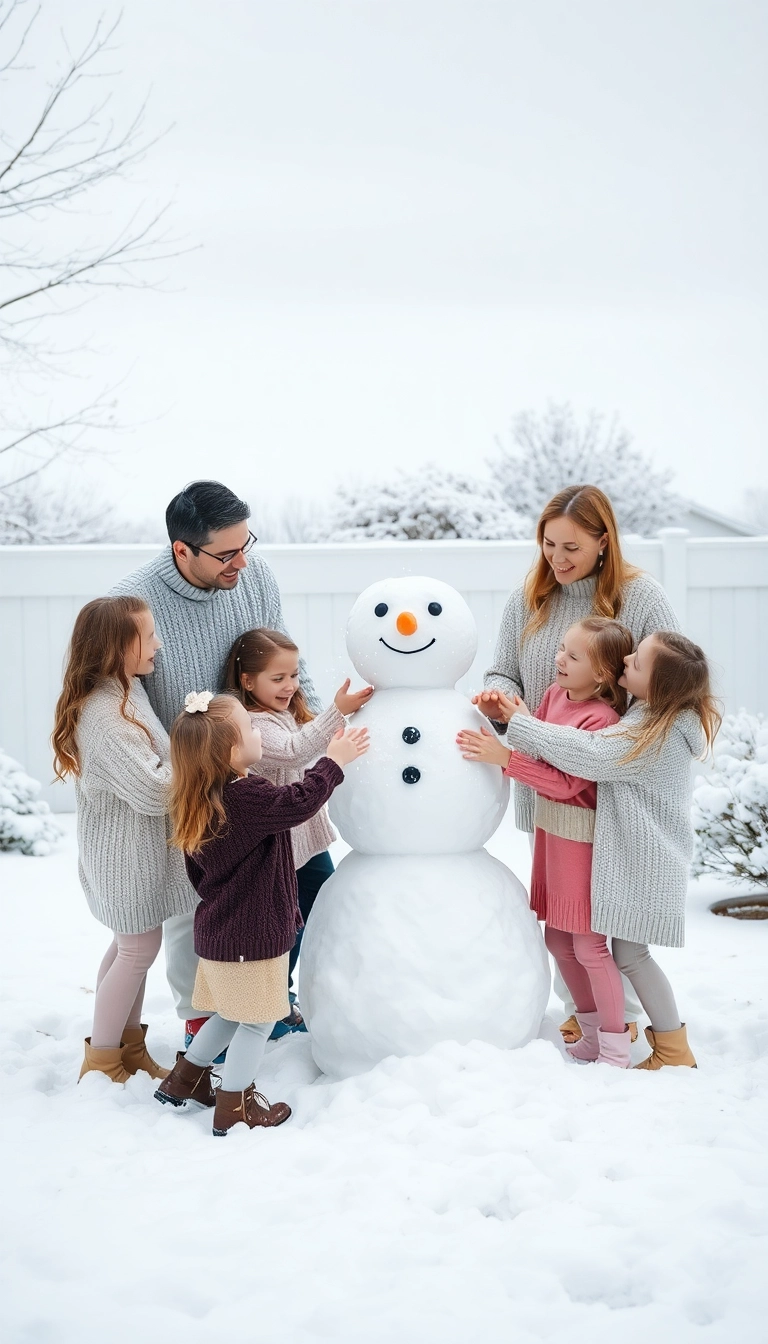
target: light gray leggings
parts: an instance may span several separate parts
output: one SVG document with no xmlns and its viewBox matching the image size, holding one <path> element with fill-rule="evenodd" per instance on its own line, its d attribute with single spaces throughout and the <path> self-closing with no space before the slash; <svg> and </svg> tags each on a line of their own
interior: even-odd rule
<svg viewBox="0 0 768 1344">
<path fill-rule="evenodd" d="M 274 1026 L 274 1022 L 256 1024 L 232 1022 L 214 1013 L 200 1028 L 186 1052 L 186 1060 L 198 1067 L 208 1066 L 226 1047 L 227 1053 L 222 1072 L 222 1091 L 242 1091 L 253 1083 L 262 1060 L 267 1042 Z"/>
<path fill-rule="evenodd" d="M 628 978 L 655 1031 L 674 1031 L 682 1025 L 671 986 L 665 974 L 650 955 L 648 946 L 613 937 L 612 942 L 613 957 L 621 973 Z"/>
</svg>

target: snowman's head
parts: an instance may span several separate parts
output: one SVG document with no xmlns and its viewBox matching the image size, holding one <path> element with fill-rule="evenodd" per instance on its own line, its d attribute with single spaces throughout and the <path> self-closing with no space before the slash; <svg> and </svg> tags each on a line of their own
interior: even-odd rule
<svg viewBox="0 0 768 1344">
<path fill-rule="evenodd" d="M 378 689 L 403 687 L 452 688 L 471 665 L 477 649 L 476 625 L 469 607 L 457 591 L 445 583 L 425 577 L 406 577 L 384 580 L 370 586 L 358 598 L 350 614 L 346 638 L 349 655 L 358 673 Z"/>
</svg>

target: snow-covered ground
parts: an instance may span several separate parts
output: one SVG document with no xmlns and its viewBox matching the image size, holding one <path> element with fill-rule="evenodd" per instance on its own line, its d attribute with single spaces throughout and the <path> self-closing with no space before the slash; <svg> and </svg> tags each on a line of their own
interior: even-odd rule
<svg viewBox="0 0 768 1344">
<path fill-rule="evenodd" d="M 154 1102 L 152 1081 L 141 1075 L 122 1089 L 93 1074 L 75 1086 L 90 1015 L 95 972 L 109 935 L 89 915 L 77 883 L 73 819 L 66 818 L 67 840 L 52 858 L 0 855 L 3 913 L 2 1107 L 3 1338 L 11 1344 L 240 1340 L 247 1344 L 463 1344 L 557 1340 L 558 1344 L 751 1344 L 765 1337 L 768 1101 L 767 925 L 715 918 L 706 907 L 723 890 L 703 881 L 691 885 L 687 948 L 659 955 L 674 980 L 699 1064 L 698 1071 L 627 1072 L 569 1064 L 557 1047 L 555 1002 L 543 1037 L 518 1052 L 447 1042 L 419 1057 L 387 1060 L 364 1076 L 330 1085 L 316 1075 L 305 1036 L 272 1046 L 259 1084 L 270 1099 L 289 1100 L 295 1116 L 276 1132 L 237 1130 L 220 1142 L 210 1137 L 210 1113 L 177 1113 Z M 181 1036 L 159 964 L 152 972 L 146 1008 L 155 1056 L 170 1063 Z M 507 819 L 491 848 L 527 880 L 527 847 Z"/>
</svg>

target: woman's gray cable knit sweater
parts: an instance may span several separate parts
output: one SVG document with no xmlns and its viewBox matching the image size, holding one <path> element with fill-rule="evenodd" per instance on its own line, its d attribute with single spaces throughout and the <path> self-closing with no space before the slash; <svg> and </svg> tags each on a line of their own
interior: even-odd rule
<svg viewBox="0 0 768 1344">
<path fill-rule="evenodd" d="M 684 944 L 684 911 L 693 836 L 690 814 L 693 759 L 701 753 L 705 738 L 698 717 L 689 709 L 680 714 L 660 751 L 652 748 L 628 763 L 621 760 L 631 747 L 625 729 L 638 725 L 645 715 L 646 706 L 637 702 L 617 725 L 595 732 L 546 723 L 516 713 L 508 726 L 507 743 L 514 749 L 543 760 L 561 770 L 598 783 L 591 890 L 593 931 L 637 943 L 676 946 Z"/>
<path fill-rule="evenodd" d="M 492 666 L 486 672 L 484 682 L 486 689 L 499 689 L 509 696 L 520 695 L 533 713 L 538 707 L 545 692 L 555 679 L 555 656 L 566 630 L 578 621 L 594 613 L 595 575 L 556 589 L 549 618 L 545 626 L 523 639 L 523 632 L 529 617 L 522 584 L 511 593 L 504 610 Z M 637 643 L 656 630 L 679 630 L 678 620 L 661 586 L 649 575 L 641 574 L 626 584 L 619 619 L 632 633 Z M 515 783 L 516 822 L 519 829 L 532 833 L 535 794 L 527 786 Z"/>
<path fill-rule="evenodd" d="M 127 710 L 148 728 L 152 738 L 120 714 L 122 694 L 118 682 L 107 682 L 90 693 L 82 709 L 76 735 L 81 773 L 75 780 L 80 879 L 92 915 L 114 932 L 137 934 L 156 928 L 168 917 L 193 913 L 198 899 L 187 877 L 181 852 L 168 846 L 167 794 L 170 777 L 169 738 L 152 710 L 140 680 L 132 680 Z"/>
</svg>

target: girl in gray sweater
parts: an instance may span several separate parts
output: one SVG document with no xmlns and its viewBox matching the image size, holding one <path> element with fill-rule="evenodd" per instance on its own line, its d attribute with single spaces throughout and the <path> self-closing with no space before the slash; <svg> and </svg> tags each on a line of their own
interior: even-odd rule
<svg viewBox="0 0 768 1344">
<path fill-rule="evenodd" d="M 592 877 L 592 929 L 613 938 L 613 955 L 621 971 L 628 977 L 652 1025 L 645 1030 L 653 1053 L 639 1068 L 657 1069 L 664 1064 L 696 1066 L 668 979 L 648 952 L 648 943 L 681 947 L 684 939 L 684 908 L 693 838 L 690 811 L 692 761 L 711 747 L 720 723 L 706 658 L 700 647 L 676 632 L 658 631 L 642 640 L 626 661 L 621 683 L 635 699 L 631 709 L 619 724 L 595 733 L 535 720 L 520 697 L 508 698 L 501 691 L 492 718 L 508 721 L 507 742 L 514 749 L 543 760 L 561 770 L 598 783 Z"/>
<path fill-rule="evenodd" d="M 100 1071 L 116 1082 L 124 1082 L 139 1070 L 161 1079 L 169 1072 L 152 1059 L 145 1046 L 146 1026 L 140 1022 L 147 973 L 161 946 L 163 920 L 194 911 L 196 896 L 186 876 L 182 856 L 168 846 L 168 788 L 170 780 L 169 738 L 152 710 L 139 677 L 151 675 L 159 645 L 152 616 L 142 598 L 98 598 L 82 608 L 75 623 L 52 737 L 57 777 L 75 776 L 78 821 L 79 876 L 93 916 L 112 930 L 112 940 L 98 971 L 92 1032 L 86 1042 L 81 1077 L 88 1071 Z"/>
</svg>

